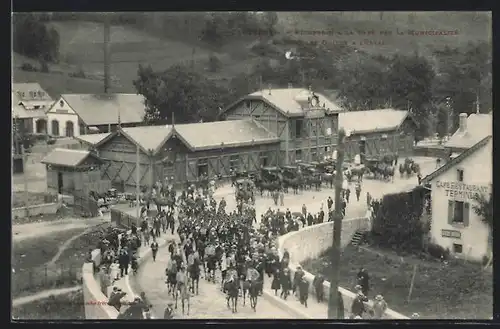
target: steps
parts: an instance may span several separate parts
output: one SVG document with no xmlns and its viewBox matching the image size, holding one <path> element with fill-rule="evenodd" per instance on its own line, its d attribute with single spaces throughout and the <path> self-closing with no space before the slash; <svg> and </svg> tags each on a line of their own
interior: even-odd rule
<svg viewBox="0 0 500 329">
<path fill-rule="evenodd" d="M 364 233 L 364 232 L 359 230 L 355 232 L 351 240 L 351 244 L 356 247 L 361 243 L 363 239 Z"/>
</svg>

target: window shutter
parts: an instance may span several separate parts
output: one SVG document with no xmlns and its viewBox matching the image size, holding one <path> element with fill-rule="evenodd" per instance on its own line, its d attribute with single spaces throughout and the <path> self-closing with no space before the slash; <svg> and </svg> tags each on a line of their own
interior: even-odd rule
<svg viewBox="0 0 500 329">
<path fill-rule="evenodd" d="M 448 200 L 448 224 L 452 224 L 453 222 L 454 205 L 454 201 L 450 200 Z"/>
<path fill-rule="evenodd" d="M 464 212 L 463 217 L 463 223 L 466 228 L 469 224 L 469 219 L 470 207 L 470 203 L 466 203 L 465 201 L 463 212 Z"/>
</svg>

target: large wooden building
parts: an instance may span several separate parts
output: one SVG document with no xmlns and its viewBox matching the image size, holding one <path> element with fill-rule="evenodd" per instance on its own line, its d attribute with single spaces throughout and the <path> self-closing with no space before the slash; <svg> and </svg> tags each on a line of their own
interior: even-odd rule
<svg viewBox="0 0 500 329">
<path fill-rule="evenodd" d="M 204 123 L 184 124 L 175 125 L 121 128 L 112 133 L 77 136 L 78 140 L 97 152 L 101 160 L 105 163 L 102 167 L 102 178 L 111 180 L 115 188 L 125 191 L 134 191 L 137 185 L 137 162 L 139 166 L 139 185 L 144 186 L 150 186 L 157 182 L 167 180 L 175 184 L 183 184 L 187 181 L 195 181 L 203 175 L 213 176 L 218 174 L 228 177 L 232 168 L 235 171 L 256 171 L 262 166 L 272 166 L 277 165 L 279 150 L 279 139 L 254 119 Z"/>
<path fill-rule="evenodd" d="M 391 154 L 408 155 L 412 152 L 415 140 L 415 132 L 417 125 L 413 118 L 409 112 L 391 109 L 378 109 L 367 111 L 357 111 L 343 112 L 339 114 L 339 126 L 350 132 L 350 135 L 346 142 L 346 159 L 353 159 L 356 154 L 363 154 L 367 157 L 378 157 Z"/>
<path fill-rule="evenodd" d="M 244 118 L 251 118 L 279 137 L 280 142 L 279 149 L 279 165 L 285 165 L 301 161 L 307 162 L 319 160 L 326 154 L 331 153 L 337 144 L 338 118 L 341 108 L 323 95 L 304 88 L 270 89 L 258 91 L 241 98 L 225 108 L 223 114 L 226 120 L 240 120 Z"/>
</svg>

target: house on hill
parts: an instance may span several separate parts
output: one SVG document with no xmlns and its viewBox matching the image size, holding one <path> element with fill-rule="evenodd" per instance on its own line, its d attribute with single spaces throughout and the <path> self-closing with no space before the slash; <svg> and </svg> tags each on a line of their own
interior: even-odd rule
<svg viewBox="0 0 500 329">
<path fill-rule="evenodd" d="M 142 124 L 145 112 L 144 96 L 133 94 L 64 94 L 47 110 L 48 128 L 49 134 L 53 136 L 63 136 L 70 137 L 94 133 L 101 133 L 114 131 L 119 124 L 124 127 L 134 127 Z"/>
<path fill-rule="evenodd" d="M 487 224 L 483 223 L 482 218 L 477 215 L 473 209 L 476 204 L 474 197 L 477 193 L 488 197 L 492 191 L 493 169 L 492 163 L 493 143 L 491 134 L 483 138 L 422 180 L 422 184 L 431 190 L 431 207 L 430 234 L 432 242 L 449 249 L 453 255 L 468 259 L 481 260 L 488 252 L 489 245 L 488 241 L 491 237 L 491 233 Z"/>
<path fill-rule="evenodd" d="M 46 112 L 52 105 L 54 101 L 46 91 L 37 83 L 12 83 L 12 96 L 13 116 L 18 115 L 24 121 L 23 126 L 25 124 L 26 132 L 42 134 L 47 133 L 47 127 Z"/>
<path fill-rule="evenodd" d="M 216 174 L 228 178 L 232 170 L 236 172 L 243 171 L 254 172 L 262 166 L 277 166 L 280 141 L 278 137 L 254 119 L 225 121 L 159 126 L 150 126 L 119 128 L 111 133 L 88 135 L 81 135 L 76 138 L 99 155 L 104 164 L 102 168 L 102 178 L 111 180 L 116 189 L 127 191 L 136 191 L 137 163 L 139 164 L 139 185 L 144 186 L 151 186 L 158 181 L 162 182 L 166 181 L 183 187 L 186 182 L 194 182 L 205 176 L 213 178 Z"/>
<path fill-rule="evenodd" d="M 404 110 L 386 109 L 375 109 L 377 110 L 359 111 L 348 111 L 339 113 L 339 126 L 350 132 L 350 135 L 346 142 L 346 158 L 351 159 L 357 154 L 363 154 L 367 157 L 378 157 L 390 154 L 410 154 L 413 149 L 417 124 L 409 112 Z"/>
<path fill-rule="evenodd" d="M 279 165 L 285 165 L 302 161 L 307 162 L 321 160 L 324 154 L 331 153 L 337 144 L 338 118 L 341 107 L 321 93 L 314 92 L 311 88 L 293 88 L 290 84 L 289 88 L 260 90 L 245 96 L 232 103 L 223 110 L 223 115 L 226 120 L 252 119 L 280 138 Z"/>
</svg>

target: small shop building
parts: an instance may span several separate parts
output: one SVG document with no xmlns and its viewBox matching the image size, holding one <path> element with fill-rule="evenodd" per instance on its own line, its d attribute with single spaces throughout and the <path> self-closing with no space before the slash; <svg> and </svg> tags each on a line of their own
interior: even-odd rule
<svg viewBox="0 0 500 329">
<path fill-rule="evenodd" d="M 101 180 L 101 168 L 102 162 L 97 155 L 90 151 L 86 150 L 79 150 L 56 148 L 45 157 L 41 162 L 47 166 L 47 186 L 49 190 L 55 191 L 59 194 L 73 195 L 75 194 L 88 195 L 88 192 L 95 191 L 99 193 L 107 190 L 110 186 Z"/>
<path fill-rule="evenodd" d="M 432 242 L 450 250 L 451 254 L 461 258 L 480 261 L 488 252 L 488 242 L 491 233 L 487 224 L 483 223 L 482 219 L 475 213 L 474 208 L 476 202 L 473 197 L 477 194 L 483 194 L 488 198 L 492 190 L 492 135 L 484 138 L 423 179 L 422 184 L 431 190 L 431 205 L 430 234 Z"/>
</svg>

